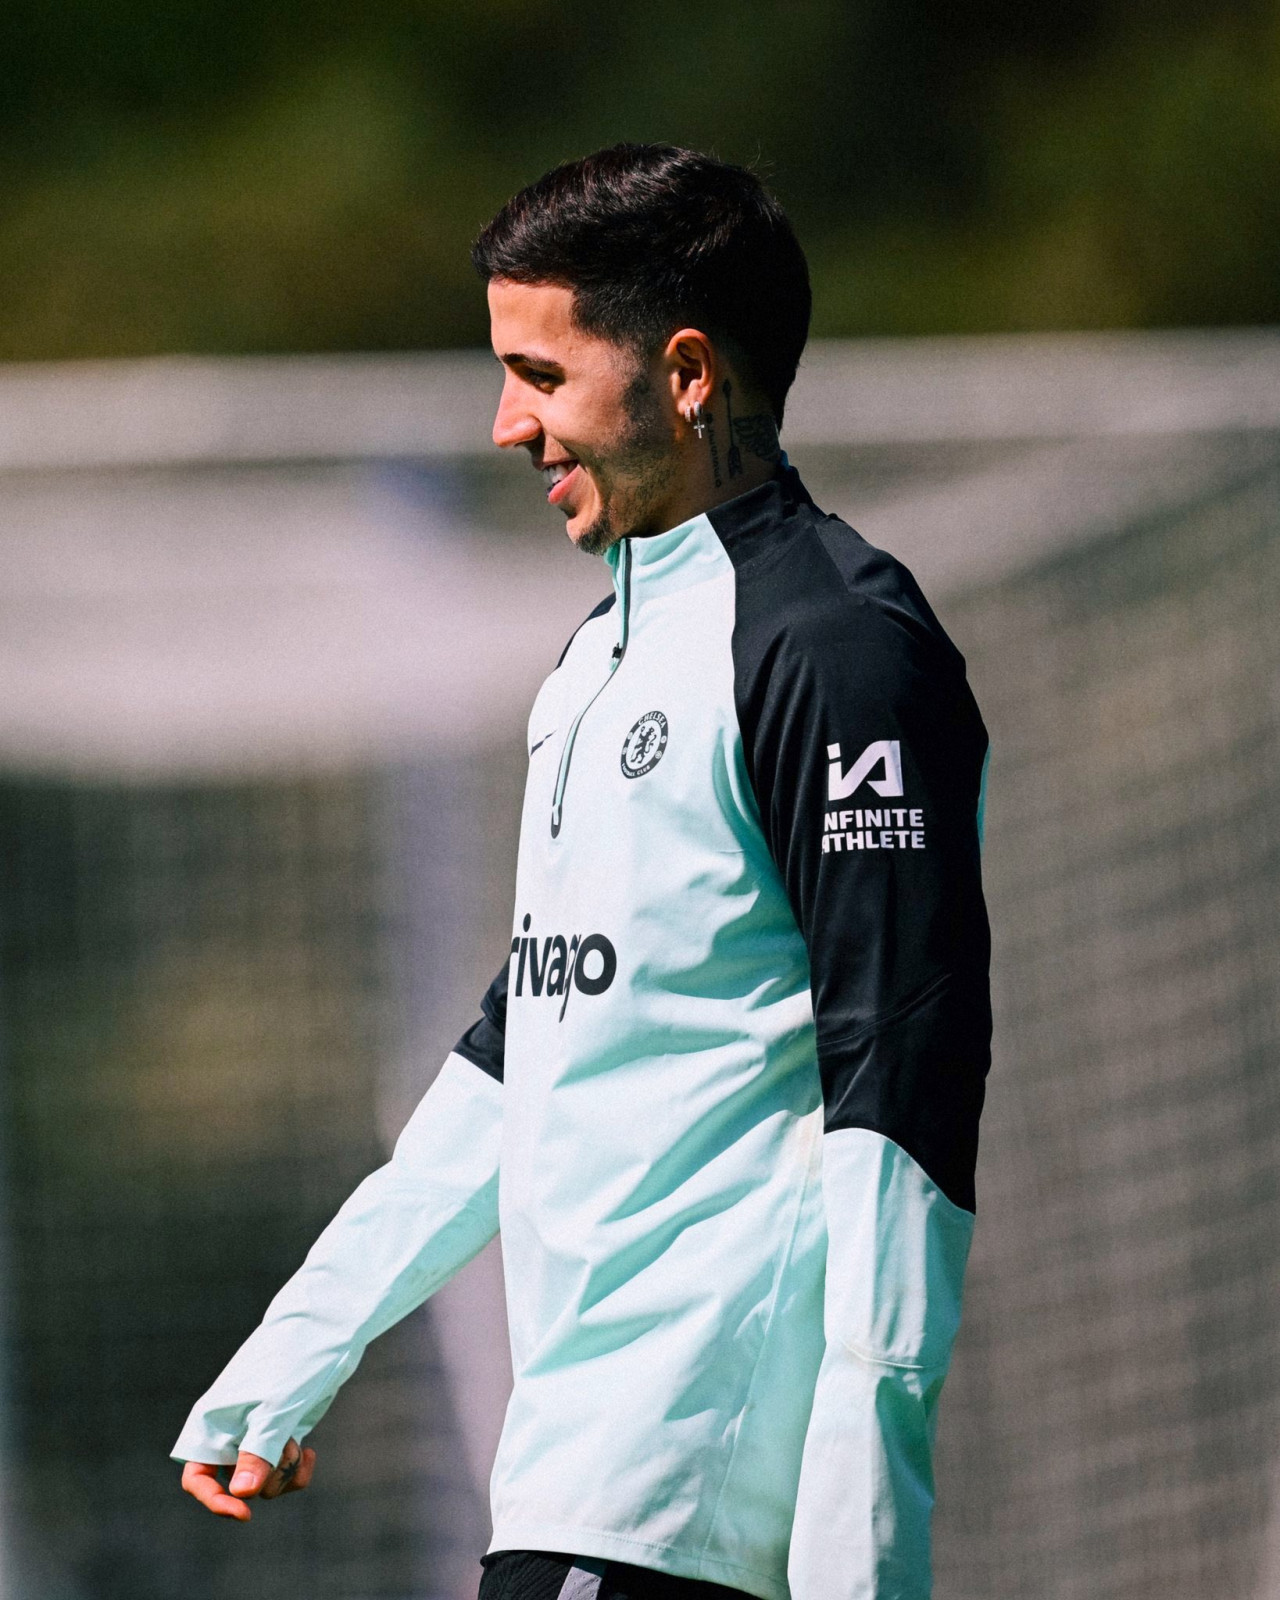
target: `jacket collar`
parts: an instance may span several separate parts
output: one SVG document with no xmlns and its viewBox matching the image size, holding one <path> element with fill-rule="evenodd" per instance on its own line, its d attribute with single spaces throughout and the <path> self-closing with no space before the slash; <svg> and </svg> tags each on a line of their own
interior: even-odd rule
<svg viewBox="0 0 1280 1600">
<path fill-rule="evenodd" d="M 722 573 L 725 551 L 736 564 L 746 558 L 759 537 L 793 516 L 800 506 L 814 506 L 798 475 L 785 458 L 773 478 L 660 534 L 622 539 L 604 554 L 618 588 L 628 580 L 634 599 L 645 598 L 685 588 Z"/>
<path fill-rule="evenodd" d="M 796 470 L 791 466 L 784 455 L 777 471 L 771 479 L 733 499 L 713 508 L 706 516 L 736 565 L 748 557 L 753 547 L 765 533 L 776 535 L 779 525 L 789 521 L 801 508 L 816 509 Z"/>
</svg>

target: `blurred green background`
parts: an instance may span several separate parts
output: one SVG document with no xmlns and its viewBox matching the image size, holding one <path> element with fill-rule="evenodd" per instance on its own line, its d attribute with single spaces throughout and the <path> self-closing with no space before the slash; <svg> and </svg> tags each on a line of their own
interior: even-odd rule
<svg viewBox="0 0 1280 1600">
<path fill-rule="evenodd" d="M 1070 6 L 936 0 L 740 0 L 731 7 L 683 0 L 564 0 L 555 8 L 525 0 L 279 0 L 268 7 L 250 0 L 10 0 L 0 18 L 0 358 L 426 347 L 483 341 L 484 310 L 467 262 L 466 243 L 508 194 L 552 164 L 620 138 L 675 140 L 756 165 L 791 210 L 813 262 L 819 335 L 1262 323 L 1280 319 L 1280 7 L 1272 0 L 1081 0 Z"/>
</svg>

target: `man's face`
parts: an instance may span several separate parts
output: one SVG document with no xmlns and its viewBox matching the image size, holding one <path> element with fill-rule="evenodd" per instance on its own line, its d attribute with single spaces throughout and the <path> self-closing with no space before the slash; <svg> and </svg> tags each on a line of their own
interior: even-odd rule
<svg viewBox="0 0 1280 1600">
<path fill-rule="evenodd" d="M 634 353 L 577 328 L 572 321 L 573 291 L 558 285 L 528 285 L 497 279 L 488 286 L 493 349 L 505 368 L 505 381 L 493 429 L 494 442 L 503 447 L 524 446 L 544 478 L 548 501 L 566 514 L 569 538 L 582 550 L 599 554 L 625 535 L 662 531 L 664 508 L 675 474 L 677 418 L 673 402 L 664 395 L 660 368 L 649 372 Z"/>
</svg>

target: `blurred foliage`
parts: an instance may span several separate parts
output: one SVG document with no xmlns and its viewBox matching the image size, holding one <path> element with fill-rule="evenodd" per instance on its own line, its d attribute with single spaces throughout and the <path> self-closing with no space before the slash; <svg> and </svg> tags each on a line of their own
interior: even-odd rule
<svg viewBox="0 0 1280 1600">
<path fill-rule="evenodd" d="M 1280 0 L 1078 0 L 1070 6 L 955 0 L 744 0 L 720 8 L 678 0 L 563 0 L 555 9 L 521 0 L 275 0 L 10 0 L 0 13 L 0 356 L 10 359 L 156 352 L 408 347 L 484 340 L 484 304 L 465 255 L 469 239 L 510 192 L 555 162 L 620 138 L 671 139 L 756 165 L 791 210 L 814 266 L 818 333 L 845 334 L 1280 321 Z"/>
</svg>

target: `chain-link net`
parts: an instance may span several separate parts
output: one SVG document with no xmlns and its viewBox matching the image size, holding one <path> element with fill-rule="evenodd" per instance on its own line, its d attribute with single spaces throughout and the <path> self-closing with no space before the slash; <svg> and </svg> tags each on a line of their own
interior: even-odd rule
<svg viewBox="0 0 1280 1600">
<path fill-rule="evenodd" d="M 1279 1517 L 1280 1413 L 1280 762 L 1280 446 L 1270 467 L 1198 502 L 947 605 L 945 618 L 966 654 L 993 741 L 985 868 L 995 941 L 996 1046 L 979 1172 L 979 1219 L 963 1330 L 942 1410 L 938 1591 L 942 1600 L 1205 1600 L 1280 1595 L 1280 1570 L 1265 1572 L 1269 1520 Z"/>
<path fill-rule="evenodd" d="M 484 1537 L 484 1515 L 462 1461 L 429 1316 L 416 1315 L 377 1344 L 325 1423 L 318 1490 L 264 1509 L 247 1528 L 213 1520 L 177 1491 L 177 1465 L 165 1459 L 188 1407 L 221 1367 L 349 1190 L 384 1156 L 375 1128 L 377 1077 L 399 1001 L 389 990 L 390 905 L 383 856 L 383 785 L 370 777 L 242 784 L 111 786 L 8 780 L 0 786 L 0 925 L 11 1236 L 15 1521 L 24 1534 L 27 1594 L 90 1600 L 215 1600 L 280 1591 L 333 1600 L 464 1594 Z"/>
</svg>

